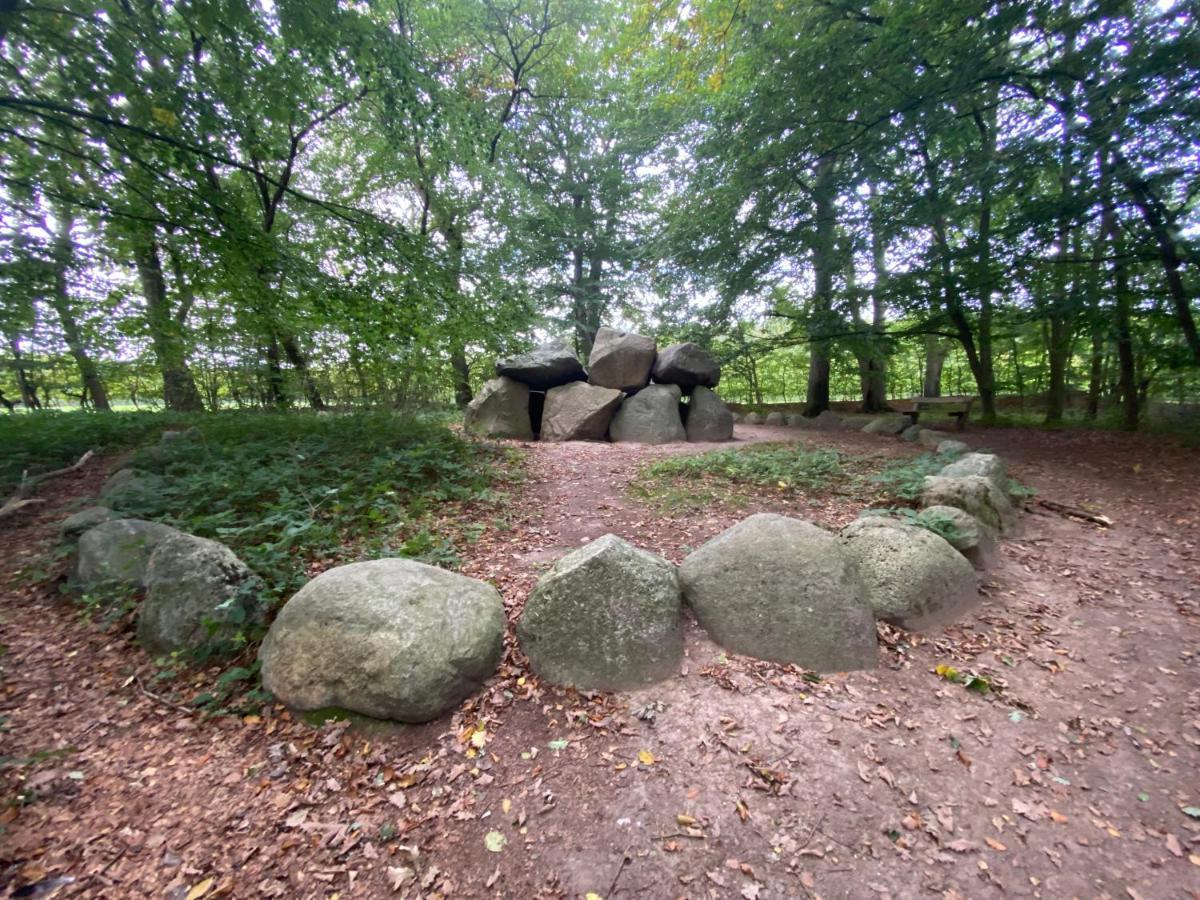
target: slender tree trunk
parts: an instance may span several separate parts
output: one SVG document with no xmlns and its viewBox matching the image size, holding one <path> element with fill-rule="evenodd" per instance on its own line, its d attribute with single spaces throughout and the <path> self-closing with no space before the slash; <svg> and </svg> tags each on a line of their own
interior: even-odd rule
<svg viewBox="0 0 1200 900">
<path fill-rule="evenodd" d="M 871 293 L 872 315 L 867 348 L 860 358 L 860 378 L 864 412 L 878 412 L 887 409 L 887 358 L 883 345 L 886 305 L 885 297 L 888 274 L 885 255 L 886 251 L 881 225 L 877 216 L 873 216 L 871 232 L 871 245 L 874 282 Z"/>
<path fill-rule="evenodd" d="M 287 409 L 290 405 L 290 399 L 286 389 L 285 378 L 282 367 L 279 342 L 273 335 L 263 349 L 267 367 L 267 388 L 266 403 L 280 409 Z"/>
<path fill-rule="evenodd" d="M 280 343 L 290 364 L 296 371 L 300 378 L 306 396 L 313 410 L 325 410 L 327 407 L 308 366 L 307 359 L 296 338 L 290 335 L 286 335 L 280 338 Z"/>
<path fill-rule="evenodd" d="M 18 383 L 18 387 L 23 403 L 27 409 L 40 409 L 42 405 L 37 396 L 36 387 L 32 382 L 26 370 L 20 344 L 20 338 L 15 334 L 9 336 L 8 343 L 14 357 L 14 373 Z"/>
<path fill-rule="evenodd" d="M 815 281 L 813 323 L 810 327 L 810 360 L 806 399 L 805 415 L 813 418 L 829 408 L 831 359 L 827 335 L 832 314 L 836 215 L 834 174 L 837 157 L 827 152 L 818 159 L 813 193 L 816 233 L 813 251 L 813 265 Z"/>
<path fill-rule="evenodd" d="M 1124 246 L 1112 190 L 1112 166 L 1110 156 L 1101 150 L 1099 162 L 1101 173 L 1102 234 L 1106 237 L 1112 263 L 1110 269 L 1114 299 L 1114 320 L 1118 365 L 1118 387 L 1122 404 L 1122 423 L 1125 430 L 1136 431 L 1140 415 L 1139 397 L 1136 388 L 1136 362 L 1132 337 L 1131 320 L 1132 300 L 1124 254 Z"/>
<path fill-rule="evenodd" d="M 168 409 L 179 411 L 203 411 L 203 402 L 187 363 L 185 342 L 180 324 L 172 314 L 157 244 L 153 238 L 140 244 L 136 254 L 136 261 L 146 306 L 146 318 L 154 350 L 163 379 L 164 400 Z"/>
<path fill-rule="evenodd" d="M 1095 421 L 1098 416 L 1100 403 L 1104 382 L 1104 342 L 1103 331 L 1099 322 L 1094 320 L 1091 331 L 1091 347 L 1089 373 L 1089 382 L 1086 415 L 1088 420 Z"/>
<path fill-rule="evenodd" d="M 453 380 L 456 408 L 465 409 L 474 397 L 470 379 L 470 368 L 463 342 L 456 338 L 451 341 L 449 358 Z M 461 283 L 464 247 L 463 237 L 458 227 L 451 223 L 446 223 L 439 227 L 440 232 L 447 241 L 452 269 L 452 288 L 456 296 L 461 296 Z"/>
<path fill-rule="evenodd" d="M 972 368 L 980 398 L 982 422 L 987 423 L 995 422 L 995 371 L 992 327 L 993 323 L 993 288 L 991 255 L 993 167 L 997 144 L 997 104 L 993 103 L 985 110 L 975 110 L 974 117 L 980 138 L 983 161 L 979 185 L 980 201 L 978 224 L 975 280 L 979 298 L 979 314 L 977 318 L 978 360 Z"/>
<path fill-rule="evenodd" d="M 86 345 L 73 311 L 69 288 L 68 274 L 74 254 L 74 246 L 71 234 L 73 220 L 65 209 L 59 208 L 56 212 L 59 224 L 55 240 L 54 287 L 49 299 L 61 325 L 66 343 L 78 367 L 85 395 L 90 397 L 95 410 L 105 412 L 111 411 L 107 390 L 96 365 L 87 352 Z"/>
<path fill-rule="evenodd" d="M 922 384 L 922 396 L 929 397 L 940 397 L 942 377 L 947 351 L 940 337 L 936 335 L 925 335 L 925 363 Z"/>
</svg>

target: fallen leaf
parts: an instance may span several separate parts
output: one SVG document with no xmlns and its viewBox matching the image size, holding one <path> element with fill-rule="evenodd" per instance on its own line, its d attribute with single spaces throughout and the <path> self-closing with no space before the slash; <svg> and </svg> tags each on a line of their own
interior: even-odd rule
<svg viewBox="0 0 1200 900">
<path fill-rule="evenodd" d="M 488 832 L 485 836 L 485 846 L 488 851 L 498 853 L 502 851 L 507 842 L 507 838 L 501 832 L 493 830 Z"/>
<path fill-rule="evenodd" d="M 214 883 L 215 878 L 209 877 L 196 884 L 190 889 L 186 895 L 186 900 L 198 900 L 208 892 Z"/>
<path fill-rule="evenodd" d="M 1069 820 L 1067 816 L 1055 810 L 1051 809 L 1049 814 L 1051 819 L 1056 823 L 1060 824 L 1064 824 Z"/>
<path fill-rule="evenodd" d="M 997 851 L 1002 852 L 1006 851 L 1007 847 L 1002 843 L 990 837 L 986 837 L 985 842 L 989 847 Z"/>
<path fill-rule="evenodd" d="M 678 825 L 683 826 L 693 826 L 697 824 L 697 820 L 692 816 L 685 814 L 677 814 L 676 819 Z"/>
<path fill-rule="evenodd" d="M 637 755 L 638 761 L 643 765 L 649 766 L 654 764 L 656 760 L 652 753 L 646 750 L 640 750 Z"/>
<path fill-rule="evenodd" d="M 960 853 L 974 852 L 979 849 L 979 845 L 975 842 L 964 839 L 959 839 L 944 845 L 949 849 L 955 852 Z"/>
<path fill-rule="evenodd" d="M 400 866 L 398 867 L 387 867 L 386 873 L 389 885 L 394 892 L 398 892 L 409 882 L 415 879 L 415 873 L 413 869 L 406 866 Z"/>
<path fill-rule="evenodd" d="M 1178 858 L 1182 858 L 1184 854 L 1182 847 L 1176 836 L 1172 833 L 1167 833 L 1165 841 L 1165 846 L 1170 853 Z"/>
</svg>

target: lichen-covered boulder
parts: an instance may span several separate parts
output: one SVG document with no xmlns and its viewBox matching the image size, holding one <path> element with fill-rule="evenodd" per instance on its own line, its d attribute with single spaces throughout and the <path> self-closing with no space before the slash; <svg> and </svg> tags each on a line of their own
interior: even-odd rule
<svg viewBox="0 0 1200 900">
<path fill-rule="evenodd" d="M 156 473 L 135 468 L 125 468 L 116 472 L 107 479 L 101 489 L 100 496 L 107 506 L 118 511 L 134 512 L 146 515 L 158 515 L 166 506 L 166 490 L 169 482 L 165 477 Z"/>
<path fill-rule="evenodd" d="M 824 410 L 815 417 L 811 419 L 811 427 L 818 430 L 824 430 L 828 431 L 844 429 L 844 423 L 841 417 L 830 410 Z"/>
<path fill-rule="evenodd" d="M 949 456 L 968 452 L 970 448 L 965 442 L 953 439 L 947 439 L 939 442 L 935 449 L 938 454 Z"/>
<path fill-rule="evenodd" d="M 918 435 L 916 441 L 919 445 L 930 449 L 934 449 L 942 442 L 950 438 L 947 433 L 931 429 L 922 429 Z"/>
<path fill-rule="evenodd" d="M 778 411 L 774 411 L 767 414 L 764 420 L 765 425 L 778 427 L 785 425 L 784 414 Z"/>
<path fill-rule="evenodd" d="M 501 439 L 532 440 L 534 436 L 530 408 L 530 388 L 525 384 L 503 376 L 485 383 L 467 407 L 464 418 L 464 427 L 469 431 L 489 437 Z"/>
<path fill-rule="evenodd" d="M 625 332 L 602 326 L 597 332 L 588 361 L 588 379 L 591 384 L 632 394 L 647 385 L 656 359 L 656 342 L 651 338 L 631 332 Z"/>
<path fill-rule="evenodd" d="M 60 523 L 59 532 L 61 540 L 65 543 L 75 542 L 86 531 L 100 524 L 118 518 L 117 514 L 105 506 L 93 506 L 81 510 L 69 516 Z"/>
<path fill-rule="evenodd" d="M 694 610 L 698 621 L 718 644 L 734 652 L 827 672 L 875 667 L 877 641 L 874 620 L 860 577 L 836 536 L 810 523 L 774 514 L 755 514 L 713 538 L 686 558 L 678 571 L 685 598 Z"/>
<path fill-rule="evenodd" d="M 734 417 L 724 402 L 714 391 L 703 386 L 697 386 L 693 391 L 688 404 L 685 430 L 688 442 L 715 442 L 731 440 L 733 432 Z"/>
<path fill-rule="evenodd" d="M 274 621 L 260 650 L 263 684 L 284 704 L 302 711 L 337 708 L 380 719 L 414 723 L 432 720 L 474 693 L 493 672 L 501 656 L 506 614 L 499 593 L 488 584 L 408 559 L 383 559 L 337 567 L 318 575 L 287 602 Z"/>
<path fill-rule="evenodd" d="M 527 385 L 533 390 L 546 391 L 554 387 L 572 382 L 586 379 L 586 373 L 574 351 L 564 343 L 550 343 L 536 348 L 526 353 L 498 360 L 495 367 L 497 375 L 506 376 Z"/>
<path fill-rule="evenodd" d="M 526 602 L 516 633 L 534 671 L 548 681 L 585 690 L 623 690 L 643 686 L 675 675 L 683 653 L 680 588 L 673 565 L 610 534 L 565 555 L 540 579 Z"/>
<path fill-rule="evenodd" d="M 150 558 L 145 577 L 146 595 L 136 615 L 138 641 L 150 652 L 159 653 L 204 648 L 229 649 L 235 636 L 245 627 L 261 623 L 266 612 L 262 597 L 263 583 L 229 548 L 215 541 L 177 532 L 159 541 Z"/>
<path fill-rule="evenodd" d="M 939 474 L 948 477 L 959 477 L 976 475 L 987 478 L 1003 491 L 1008 492 L 1009 484 L 1006 466 L 1002 458 L 994 454 L 975 452 L 963 455 L 941 469 Z"/>
<path fill-rule="evenodd" d="M 554 388 L 547 392 L 543 411 L 540 436 L 543 441 L 604 440 L 613 416 L 625 395 L 621 391 L 594 385 L 584 382 L 576 382 Z"/>
<path fill-rule="evenodd" d="M 870 420 L 861 430 L 865 433 L 874 434 L 897 435 L 909 426 L 910 422 L 907 417 L 895 415 L 884 415 Z"/>
<path fill-rule="evenodd" d="M 999 533 L 1004 534 L 1014 530 L 1016 523 L 1016 512 L 1005 493 L 996 486 L 990 479 L 977 475 L 959 477 L 938 475 L 924 477 L 921 498 L 922 507 L 949 506 L 963 510 Z"/>
<path fill-rule="evenodd" d="M 610 424 L 610 435 L 613 441 L 658 444 L 686 441 L 686 434 L 680 414 L 681 389 L 675 385 L 658 385 L 649 386 L 622 402 Z"/>
<path fill-rule="evenodd" d="M 935 531 L 957 550 L 978 570 L 986 569 L 997 544 L 995 531 L 970 514 L 958 508 L 946 506 L 930 506 L 920 511 L 916 517 L 918 524 Z"/>
<path fill-rule="evenodd" d="M 146 573 L 151 555 L 161 541 L 170 536 L 180 534 L 176 529 L 163 524 L 135 519 L 115 519 L 95 526 L 82 534 L 77 544 L 71 582 L 81 590 L 86 591 L 107 588 L 130 590 L 143 590 L 146 586 Z"/>
<path fill-rule="evenodd" d="M 763 416 L 756 412 L 751 412 L 746 414 L 744 420 L 747 425 L 759 425 L 763 424 Z"/>
<path fill-rule="evenodd" d="M 699 385 L 711 388 L 719 383 L 721 371 L 720 367 L 708 352 L 695 343 L 687 342 L 669 346 L 658 352 L 652 372 L 655 383 L 675 385 L 679 386 L 684 393 L 690 393 L 693 388 Z"/>
<path fill-rule="evenodd" d="M 922 527 L 877 517 L 858 519 L 844 528 L 840 536 L 842 545 L 856 566 L 865 587 L 869 604 L 878 619 L 911 630 L 933 627 L 951 621 L 977 600 L 976 574 L 969 562 L 943 538 Z"/>
</svg>

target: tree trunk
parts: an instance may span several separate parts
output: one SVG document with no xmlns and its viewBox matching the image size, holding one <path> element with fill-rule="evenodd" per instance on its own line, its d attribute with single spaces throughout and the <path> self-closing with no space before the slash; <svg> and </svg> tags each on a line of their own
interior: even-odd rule
<svg viewBox="0 0 1200 900">
<path fill-rule="evenodd" d="M 810 346 L 810 360 L 806 399 L 805 416 L 814 417 L 829 408 L 830 394 L 830 372 L 829 321 L 832 314 L 836 215 L 834 175 L 836 156 L 827 153 L 818 158 L 813 192 L 816 234 L 812 253 L 815 285 L 813 311 L 809 328 Z"/>
<path fill-rule="evenodd" d="M 945 346 L 937 335 L 925 335 L 925 358 L 924 373 L 922 383 L 922 397 L 940 397 L 942 374 L 947 353 Z"/>
<path fill-rule="evenodd" d="M 172 314 L 157 244 L 153 238 L 139 245 L 136 255 L 136 262 L 146 306 L 146 319 L 155 353 L 163 379 L 164 401 L 168 409 L 176 411 L 203 411 L 203 403 L 186 359 L 186 349 L 180 324 Z"/>
<path fill-rule="evenodd" d="M 994 422 L 996 417 L 995 398 L 995 376 L 992 328 L 993 318 L 993 292 L 991 267 L 992 197 L 992 173 L 997 144 L 997 103 L 992 102 L 985 111 L 975 110 L 974 117 L 980 138 L 983 161 L 979 186 L 980 194 L 980 208 L 978 221 L 975 281 L 979 298 L 979 312 L 977 324 L 978 347 L 977 362 L 971 366 L 980 397 L 981 419 L 984 423 Z"/>
<path fill-rule="evenodd" d="M 74 246 L 71 234 L 73 220 L 65 210 L 61 208 L 56 211 L 59 225 L 55 240 L 54 287 L 49 300 L 59 319 L 67 346 L 75 361 L 79 370 L 85 396 L 89 396 L 95 410 L 105 412 L 112 411 L 105 386 L 95 362 L 89 355 L 73 310 L 69 289 L 68 274 L 74 254 Z"/>
<path fill-rule="evenodd" d="M 1125 430 L 1137 430 L 1140 414 L 1139 398 L 1136 389 L 1136 363 L 1132 338 L 1131 321 L 1132 300 L 1124 254 L 1124 245 L 1112 191 L 1112 167 L 1109 153 L 1101 150 L 1099 163 L 1102 175 L 1101 183 L 1102 233 L 1108 241 L 1108 253 L 1112 260 L 1110 272 L 1114 297 L 1114 320 L 1118 365 L 1118 388 L 1122 404 L 1122 424 Z"/>
<path fill-rule="evenodd" d="M 1093 421 L 1097 420 L 1104 381 L 1104 344 L 1103 331 L 1098 320 L 1093 322 L 1091 333 L 1091 347 L 1089 373 L 1089 382 L 1086 415 L 1088 420 Z"/>
<path fill-rule="evenodd" d="M 873 216 L 871 235 L 871 244 L 874 281 L 871 293 L 872 305 L 872 315 L 867 346 L 859 356 L 862 408 L 863 412 L 879 412 L 887 409 L 887 359 L 883 345 L 886 306 L 885 291 L 888 275 L 885 256 L 885 247 L 879 220 Z M 849 267 L 853 271 L 853 258 Z"/>
<path fill-rule="evenodd" d="M 306 396 L 312 409 L 320 411 L 327 408 L 316 383 L 310 372 L 305 355 L 294 336 L 286 335 L 280 339 L 280 343 L 289 362 L 299 375 Z"/>
<path fill-rule="evenodd" d="M 37 396 L 36 387 L 29 378 L 25 368 L 20 346 L 19 336 L 11 335 L 8 340 L 9 346 L 13 354 L 14 362 L 14 371 L 23 404 L 29 409 L 40 409 L 42 405 Z"/>
<path fill-rule="evenodd" d="M 267 390 L 266 403 L 280 409 L 287 409 L 290 405 L 290 399 L 286 390 L 285 379 L 281 363 L 280 348 L 278 340 L 272 336 L 263 351 L 267 362 Z"/>
<path fill-rule="evenodd" d="M 473 392 L 470 381 L 470 367 L 463 346 L 457 343 L 452 346 L 450 357 L 450 362 L 454 377 L 455 402 L 458 409 L 465 409 L 471 402 L 473 398 Z"/>
</svg>

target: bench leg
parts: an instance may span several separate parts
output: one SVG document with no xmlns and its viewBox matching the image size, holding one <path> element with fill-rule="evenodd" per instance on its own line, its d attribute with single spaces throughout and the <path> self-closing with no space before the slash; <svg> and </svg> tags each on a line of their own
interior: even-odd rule
<svg viewBox="0 0 1200 900">
<path fill-rule="evenodd" d="M 966 414 L 962 413 L 963 414 L 957 414 L 957 429 L 960 433 L 965 430 Z"/>
</svg>

